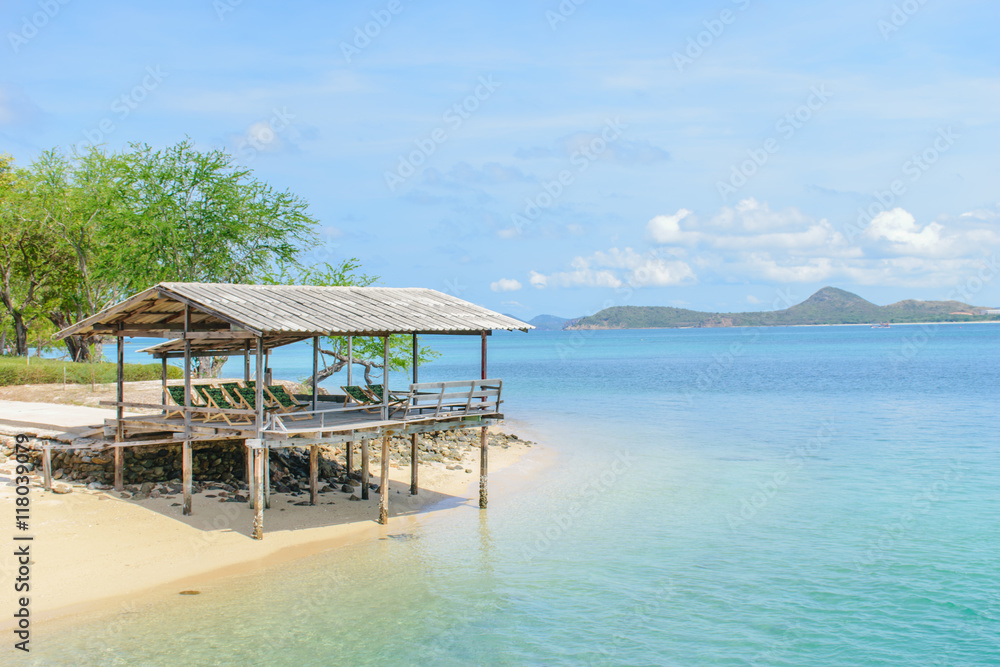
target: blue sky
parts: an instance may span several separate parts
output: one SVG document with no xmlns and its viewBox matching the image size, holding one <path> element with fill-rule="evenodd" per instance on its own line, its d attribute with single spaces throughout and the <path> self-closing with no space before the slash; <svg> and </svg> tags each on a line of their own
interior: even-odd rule
<svg viewBox="0 0 1000 667">
<path fill-rule="evenodd" d="M 958 298 L 979 305 L 1000 305 L 998 160 L 1000 91 L 995 33 L 1000 4 L 984 1 L 661 2 L 580 0 L 476 3 L 397 0 L 276 5 L 248 0 L 200 0 L 155 4 L 39 0 L 4 3 L 0 52 L 0 148 L 26 164 L 45 149 L 99 142 L 116 149 L 134 140 L 165 146 L 189 136 L 201 147 L 225 147 L 262 179 L 303 196 L 323 226 L 323 244 L 308 252 L 311 262 L 356 257 L 387 286 L 429 286 L 526 319 L 543 312 L 576 317 L 610 305 L 675 305 L 708 310 L 760 310 L 800 300 L 824 285 L 839 286 L 882 304 L 905 298 Z"/>
</svg>

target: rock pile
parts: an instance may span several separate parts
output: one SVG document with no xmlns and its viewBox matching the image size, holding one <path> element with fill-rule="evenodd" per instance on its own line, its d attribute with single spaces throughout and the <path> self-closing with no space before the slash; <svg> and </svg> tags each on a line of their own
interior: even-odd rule
<svg viewBox="0 0 1000 667">
<path fill-rule="evenodd" d="M 124 467 L 125 497 L 145 498 L 174 495 L 181 492 L 181 444 L 149 447 L 129 447 L 124 449 Z M 246 500 L 246 451 L 241 440 L 195 444 L 192 451 L 193 471 L 196 492 L 215 491 L 221 501 Z M 89 449 L 54 449 L 52 453 L 53 479 L 81 483 L 93 489 L 109 489 L 114 480 L 114 456 L 112 450 L 97 451 Z M 419 463 L 439 463 L 456 470 L 465 468 L 461 463 L 466 454 L 479 449 L 480 429 L 469 429 L 419 435 Z M 309 492 L 309 451 L 303 448 L 271 449 L 269 460 L 272 492 L 296 494 Z M 350 493 L 360 480 L 360 443 L 355 443 L 354 472 L 348 476 L 346 469 L 346 446 L 319 446 L 319 476 L 322 491 L 337 489 Z M 395 437 L 390 439 L 389 464 L 395 467 L 410 465 L 410 437 Z M 507 448 L 514 444 L 532 445 L 514 434 L 494 433 L 489 436 L 489 447 Z M 14 437 L 0 435 L 0 463 L 13 454 Z M 33 439 L 30 445 L 34 450 L 31 455 L 34 466 L 41 470 L 41 450 L 49 442 Z M 374 470 L 380 463 L 381 440 L 370 442 L 370 455 Z"/>
</svg>

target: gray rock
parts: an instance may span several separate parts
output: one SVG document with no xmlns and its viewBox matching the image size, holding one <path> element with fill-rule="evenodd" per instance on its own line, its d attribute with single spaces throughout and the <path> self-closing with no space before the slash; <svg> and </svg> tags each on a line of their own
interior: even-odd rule
<svg viewBox="0 0 1000 667">
<path fill-rule="evenodd" d="M 352 493 L 355 491 L 354 487 L 350 485 L 345 483 L 341 488 L 341 491 L 345 493 Z"/>
</svg>

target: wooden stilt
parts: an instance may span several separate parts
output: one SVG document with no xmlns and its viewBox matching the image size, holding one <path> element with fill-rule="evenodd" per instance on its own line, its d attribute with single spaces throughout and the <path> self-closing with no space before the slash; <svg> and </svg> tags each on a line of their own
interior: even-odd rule
<svg viewBox="0 0 1000 667">
<path fill-rule="evenodd" d="M 316 505 L 318 497 L 318 446 L 312 445 L 310 448 L 310 501 L 312 505 Z"/>
<path fill-rule="evenodd" d="M 480 509 L 487 509 L 488 448 L 488 429 L 484 426 L 481 430 L 480 457 L 480 494 L 479 503 Z M 481 332 L 481 379 L 487 379 L 487 331 Z"/>
<path fill-rule="evenodd" d="M 192 480 L 193 472 L 192 468 L 191 429 L 191 342 L 187 335 L 190 329 L 190 305 L 184 304 L 184 330 L 185 338 L 184 361 L 185 387 L 184 434 L 185 438 L 182 447 L 182 468 L 183 500 L 182 515 L 190 515 L 192 511 Z"/>
<path fill-rule="evenodd" d="M 263 451 L 264 463 L 263 461 L 264 471 L 264 509 L 270 509 L 270 483 L 271 481 L 269 459 L 269 447 L 264 447 Z"/>
<path fill-rule="evenodd" d="M 346 443 L 346 471 L 348 475 L 352 474 L 354 470 L 354 455 L 355 443 L 352 439 L 352 441 Z"/>
<path fill-rule="evenodd" d="M 123 487 L 123 448 L 119 446 L 114 448 L 114 487 L 116 491 L 122 491 Z"/>
<path fill-rule="evenodd" d="M 480 490 L 479 505 L 481 509 L 487 509 L 487 485 L 488 463 L 488 429 L 484 426 L 481 430 L 480 457 Z"/>
<path fill-rule="evenodd" d="M 378 523 L 385 525 L 388 521 L 388 501 L 389 487 L 388 483 L 389 457 L 389 445 L 390 437 L 388 434 L 384 434 L 382 439 L 381 452 L 379 499 L 379 516 Z M 389 392 L 386 388 L 386 394 Z"/>
<path fill-rule="evenodd" d="M 410 495 L 418 495 L 418 435 L 415 433 L 411 435 L 411 476 Z"/>
<path fill-rule="evenodd" d="M 364 501 L 369 499 L 369 469 L 370 462 L 368 438 L 362 438 L 361 450 L 362 460 L 361 483 L 361 497 Z"/>
<path fill-rule="evenodd" d="M 411 478 L 410 495 L 418 495 L 418 435 L 414 432 L 411 436 Z M 415 332 L 412 336 L 412 379 L 414 384 L 418 383 L 419 354 L 418 353 L 418 337 Z"/>
<path fill-rule="evenodd" d="M 246 448 L 246 472 L 247 494 L 248 504 L 250 508 L 254 508 L 254 498 L 255 486 L 253 480 L 254 461 L 253 456 L 253 451 L 247 445 L 246 441 L 244 441 Z"/>
<path fill-rule="evenodd" d="M 263 498 L 264 458 L 265 460 L 264 450 L 256 446 L 253 450 L 254 466 L 254 518 L 252 532 L 252 538 L 259 540 L 263 539 L 263 511 L 264 507 Z"/>
<path fill-rule="evenodd" d="M 51 455 L 51 446 L 48 444 L 44 446 L 43 457 L 43 464 L 44 486 L 45 489 L 51 491 L 52 487 Z"/>
<path fill-rule="evenodd" d="M 123 324 L 118 324 L 119 331 L 117 338 L 117 399 L 118 405 L 116 409 L 117 424 L 116 429 L 116 442 L 122 442 L 124 438 L 123 409 L 121 404 L 124 400 L 123 391 L 124 375 L 123 371 L 124 359 L 124 338 L 121 333 Z M 114 454 L 114 487 L 116 491 L 123 491 L 123 452 L 121 446 L 116 446 Z"/>
<path fill-rule="evenodd" d="M 192 446 L 190 440 L 184 440 L 182 447 L 182 471 L 183 493 L 183 515 L 191 515 L 192 511 L 192 493 L 193 481 L 192 458 Z"/>
</svg>

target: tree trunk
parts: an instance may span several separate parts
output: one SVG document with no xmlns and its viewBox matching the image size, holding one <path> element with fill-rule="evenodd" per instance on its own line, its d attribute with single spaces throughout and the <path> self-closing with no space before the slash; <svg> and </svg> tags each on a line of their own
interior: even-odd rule
<svg viewBox="0 0 1000 667">
<path fill-rule="evenodd" d="M 18 356 L 28 356 L 27 333 L 27 328 L 24 322 L 22 314 L 17 311 L 12 311 L 11 314 L 13 320 L 15 333 L 15 340 L 16 352 Z"/>
<path fill-rule="evenodd" d="M 65 338 L 64 340 L 66 347 L 71 359 L 75 362 L 86 362 L 90 361 L 90 351 L 88 346 L 81 336 L 73 335 Z M 66 329 L 71 324 L 69 320 L 63 312 L 53 311 L 48 314 L 48 318 L 58 330 Z"/>
</svg>

